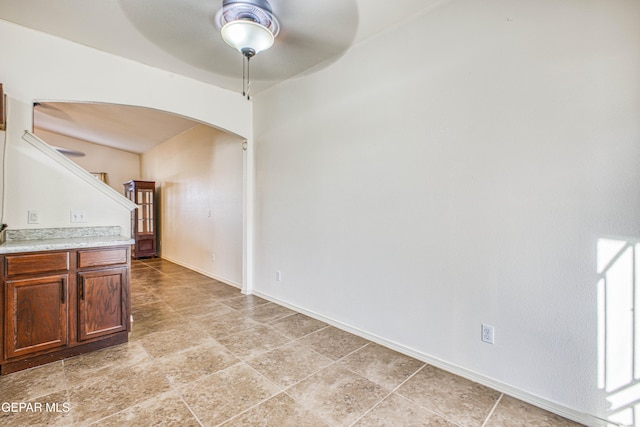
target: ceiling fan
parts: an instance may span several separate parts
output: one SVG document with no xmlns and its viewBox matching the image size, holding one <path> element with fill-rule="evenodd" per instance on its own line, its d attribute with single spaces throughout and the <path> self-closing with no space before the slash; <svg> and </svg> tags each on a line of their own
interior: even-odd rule
<svg viewBox="0 0 640 427">
<path fill-rule="evenodd" d="M 351 46 L 357 32 L 359 15 L 356 0 L 334 0 L 312 1 L 288 0 L 167 0 L 160 2 L 156 0 L 118 0 L 119 5 L 129 21 L 150 41 L 169 54 L 193 66 L 224 76 L 239 77 L 240 62 L 257 54 L 258 50 L 244 52 L 234 46 L 242 55 L 230 48 L 221 35 L 240 26 L 228 25 L 234 21 L 253 22 L 257 34 L 262 34 L 261 42 L 274 43 L 271 48 L 252 63 L 251 79 L 256 82 L 276 82 L 315 71 L 333 62 Z"/>
<path fill-rule="evenodd" d="M 242 95 L 250 100 L 250 66 L 250 59 L 258 53 L 268 49 L 272 46 L 279 31 L 279 23 L 273 13 L 269 0 L 224 0 L 223 5 L 216 15 L 216 22 L 219 27 L 222 38 L 229 46 L 239 51 L 246 60 L 243 64 L 243 73 L 242 77 L 243 83 Z"/>
</svg>

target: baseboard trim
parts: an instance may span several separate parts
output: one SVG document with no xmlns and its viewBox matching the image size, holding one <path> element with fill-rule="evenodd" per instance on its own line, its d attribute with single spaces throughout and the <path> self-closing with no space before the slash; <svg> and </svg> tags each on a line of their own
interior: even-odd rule
<svg viewBox="0 0 640 427">
<path fill-rule="evenodd" d="M 499 381 L 416 350 L 347 324 L 280 299 L 253 289 L 253 294 L 267 300 L 278 304 L 310 317 L 324 322 L 330 325 L 366 339 L 456 375 L 488 387 L 505 394 L 573 421 L 592 427 L 625 427 L 608 421 L 577 411 Z"/>
<path fill-rule="evenodd" d="M 164 256 L 160 256 L 160 258 L 173 263 L 189 269 L 195 271 L 208 277 L 218 281 L 240 289 L 242 289 L 242 285 L 234 281 L 224 277 L 218 276 L 202 269 L 172 258 Z"/>
</svg>

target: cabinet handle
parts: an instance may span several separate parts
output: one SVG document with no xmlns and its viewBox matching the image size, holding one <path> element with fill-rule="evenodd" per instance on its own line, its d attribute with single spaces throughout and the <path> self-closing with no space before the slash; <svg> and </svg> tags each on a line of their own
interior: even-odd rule
<svg viewBox="0 0 640 427">
<path fill-rule="evenodd" d="M 80 296 L 82 300 L 85 300 L 84 293 L 84 276 L 80 276 Z"/>
<path fill-rule="evenodd" d="M 67 279 L 65 278 L 62 279 L 61 290 L 61 303 L 64 304 L 65 304 L 66 300 L 66 293 Z"/>
</svg>

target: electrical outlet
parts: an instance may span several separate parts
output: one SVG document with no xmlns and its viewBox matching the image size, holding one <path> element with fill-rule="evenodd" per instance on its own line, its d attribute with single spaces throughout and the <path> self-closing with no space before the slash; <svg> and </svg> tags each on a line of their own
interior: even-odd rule
<svg viewBox="0 0 640 427">
<path fill-rule="evenodd" d="M 494 327 L 490 325 L 482 324 L 482 326 L 481 333 L 482 333 L 481 337 L 482 341 L 490 344 L 494 344 Z"/>
<path fill-rule="evenodd" d="M 279 271 L 276 271 L 276 280 L 277 282 L 281 282 L 282 280 L 282 276 L 281 271 L 277 270 Z"/>
<path fill-rule="evenodd" d="M 28 213 L 28 224 L 39 224 L 40 220 L 39 219 L 40 212 L 35 210 L 29 210 Z"/>
<path fill-rule="evenodd" d="M 216 261 L 216 257 L 215 253 L 212 253 L 211 255 L 213 263 L 214 262 Z"/>
<path fill-rule="evenodd" d="M 73 223 L 83 223 L 87 222 L 86 216 L 86 212 L 84 211 L 73 211 L 73 209 L 70 213 L 70 222 Z"/>
</svg>

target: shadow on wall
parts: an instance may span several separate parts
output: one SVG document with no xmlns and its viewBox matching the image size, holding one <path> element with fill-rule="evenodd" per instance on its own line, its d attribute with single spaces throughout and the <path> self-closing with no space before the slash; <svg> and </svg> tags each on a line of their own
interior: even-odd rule
<svg viewBox="0 0 640 427">
<path fill-rule="evenodd" d="M 638 282 L 640 271 L 640 239 L 617 239 L 599 238 L 597 245 L 597 270 L 599 279 L 597 286 L 598 314 L 598 387 L 607 403 L 607 420 L 627 427 L 640 425 L 640 313 L 636 313 L 636 307 L 640 307 L 640 289 Z"/>
</svg>

